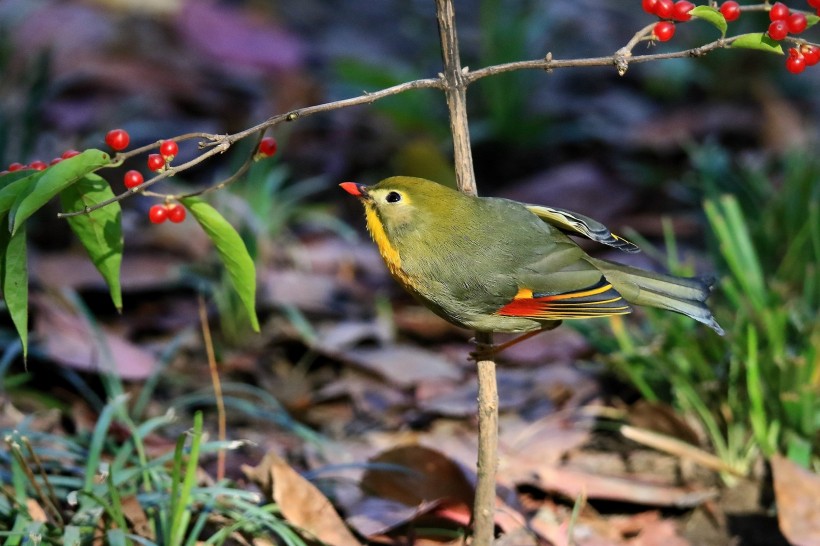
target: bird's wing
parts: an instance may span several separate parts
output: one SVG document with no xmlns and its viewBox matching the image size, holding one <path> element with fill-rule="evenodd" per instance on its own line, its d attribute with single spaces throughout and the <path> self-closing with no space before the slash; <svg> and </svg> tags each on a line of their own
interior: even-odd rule
<svg viewBox="0 0 820 546">
<path fill-rule="evenodd" d="M 605 278 L 601 276 L 598 282 L 585 288 L 561 293 L 545 293 L 535 292 L 531 289 L 522 287 L 511 301 L 499 309 L 496 314 L 504 316 L 510 316 L 528 318 L 535 320 L 551 320 L 580 319 L 627 314 L 631 312 L 631 308 Z"/>
<path fill-rule="evenodd" d="M 566 233 L 580 235 L 600 243 L 631 253 L 640 252 L 639 246 L 611 232 L 606 226 L 595 220 L 580 214 L 564 209 L 539 205 L 525 204 L 526 208 L 545 222 L 552 225 Z"/>
</svg>

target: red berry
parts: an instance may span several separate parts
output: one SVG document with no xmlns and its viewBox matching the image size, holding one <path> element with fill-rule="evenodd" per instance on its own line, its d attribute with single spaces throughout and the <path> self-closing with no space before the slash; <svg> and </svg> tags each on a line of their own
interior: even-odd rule
<svg viewBox="0 0 820 546">
<path fill-rule="evenodd" d="M 63 158 L 59 157 L 52 159 L 49 164 L 50 165 L 54 165 L 63 161 Z"/>
<path fill-rule="evenodd" d="M 147 163 L 149 170 L 155 172 L 159 172 L 163 170 L 165 166 L 165 160 L 162 155 L 158 154 L 150 154 L 147 159 Z"/>
<path fill-rule="evenodd" d="M 114 150 L 119 151 L 124 150 L 128 145 L 130 141 L 130 136 L 124 129 L 113 129 L 107 133 L 105 140 L 106 144 Z"/>
<path fill-rule="evenodd" d="M 660 21 L 654 26 L 653 33 L 657 40 L 663 42 L 669 41 L 675 34 L 675 24 L 671 22 L 667 21 Z"/>
<path fill-rule="evenodd" d="M 258 149 L 258 153 L 266 157 L 270 157 L 274 155 L 277 150 L 278 145 L 276 139 L 273 137 L 264 137 L 260 142 Z"/>
<path fill-rule="evenodd" d="M 644 11 L 655 16 L 658 0 L 642 0 L 642 7 Z"/>
<path fill-rule="evenodd" d="M 144 180 L 143 175 L 139 171 L 135 170 L 130 170 L 125 173 L 123 181 L 126 188 L 130 189 L 138 186 L 142 184 Z"/>
<path fill-rule="evenodd" d="M 729 22 L 736 20 L 740 17 L 741 13 L 740 7 L 738 3 L 734 0 L 728 0 L 721 5 L 720 10 L 726 21 Z"/>
<path fill-rule="evenodd" d="M 164 140 L 160 146 L 160 153 L 167 161 L 171 161 L 177 154 L 179 150 L 178 145 L 175 141 L 169 140 Z"/>
<path fill-rule="evenodd" d="M 75 156 L 80 154 L 80 152 L 76 150 L 72 149 L 70 149 L 62 153 L 61 158 L 64 159 L 68 159 Z"/>
<path fill-rule="evenodd" d="M 29 168 L 35 170 L 40 171 L 45 170 L 48 166 L 46 163 L 40 160 L 34 160 L 36 161 L 32 161 L 29 165 Z"/>
<path fill-rule="evenodd" d="M 691 19 L 690 11 L 696 6 L 693 3 L 686 0 L 679 0 L 674 4 L 673 8 L 672 19 L 683 22 L 688 21 Z"/>
<path fill-rule="evenodd" d="M 820 8 L 820 0 L 807 0 L 808 5 L 814 8 Z"/>
<path fill-rule="evenodd" d="M 663 19 L 668 19 L 672 16 L 674 8 L 674 4 L 673 0 L 658 0 L 655 9 L 655 14 L 659 17 Z"/>
<path fill-rule="evenodd" d="M 771 39 L 778 41 L 783 40 L 788 34 L 788 27 L 787 23 L 783 20 L 777 20 L 770 23 L 768 30 L 768 34 Z"/>
<path fill-rule="evenodd" d="M 807 27 L 807 20 L 806 16 L 802 13 L 795 13 L 790 15 L 786 20 L 787 25 L 789 33 L 794 34 L 798 34 L 804 31 Z"/>
<path fill-rule="evenodd" d="M 805 70 L 806 64 L 804 57 L 800 56 L 790 56 L 786 61 L 786 69 L 793 74 L 797 74 Z"/>
<path fill-rule="evenodd" d="M 781 2 L 776 2 L 771 8 L 769 15 L 771 21 L 785 20 L 789 16 L 790 12 L 789 8 Z"/>
<path fill-rule="evenodd" d="M 28 167 L 18 162 L 14 162 L 9 165 L 7 169 L 9 172 L 13 172 L 25 169 Z"/>
<path fill-rule="evenodd" d="M 807 66 L 813 66 L 820 62 L 820 50 L 817 46 L 811 45 L 806 45 L 801 49 L 805 62 Z"/>
<path fill-rule="evenodd" d="M 149 219 L 151 223 L 158 224 L 162 223 L 166 221 L 168 217 L 168 210 L 165 205 L 156 204 L 152 206 L 149 210 Z"/>
<path fill-rule="evenodd" d="M 186 210 L 184 206 L 177 204 L 172 204 L 167 206 L 167 212 L 168 218 L 171 222 L 176 223 L 180 223 L 184 221 L 186 217 Z"/>
</svg>

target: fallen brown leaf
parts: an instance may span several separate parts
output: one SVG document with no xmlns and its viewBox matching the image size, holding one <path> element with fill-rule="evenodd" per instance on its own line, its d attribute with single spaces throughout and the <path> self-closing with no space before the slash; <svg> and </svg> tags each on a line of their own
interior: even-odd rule
<svg viewBox="0 0 820 546">
<path fill-rule="evenodd" d="M 419 445 L 407 445 L 388 450 L 370 459 L 370 465 L 361 479 L 361 488 L 368 494 L 402 503 L 408 506 L 417 506 L 429 501 L 446 500 L 459 502 L 472 507 L 474 493 L 472 484 L 468 481 L 461 469 L 455 462 L 438 451 Z"/>
<path fill-rule="evenodd" d="M 775 455 L 771 461 L 779 527 L 790 543 L 796 546 L 815 546 L 820 544 L 820 476 L 779 455 Z"/>
<path fill-rule="evenodd" d="M 32 303 L 36 309 L 35 330 L 38 337 L 42 340 L 41 349 L 55 362 L 77 369 L 90 372 L 113 373 L 126 380 L 144 380 L 153 373 L 157 362 L 154 356 L 121 336 L 107 332 L 101 326 L 98 335 L 85 319 L 68 307 L 44 297 L 34 297 Z"/>
<path fill-rule="evenodd" d="M 270 450 L 256 467 L 243 465 L 242 469 L 247 478 L 257 484 L 270 499 L 277 503 L 284 517 L 295 526 L 324 543 L 336 546 L 361 546 L 327 498 L 314 485 L 304 478 L 276 453 Z"/>
<path fill-rule="evenodd" d="M 583 495 L 591 499 L 603 499 L 620 501 L 652 506 L 672 506 L 680 508 L 693 507 L 717 495 L 717 491 L 710 489 L 696 489 L 652 483 L 636 479 L 597 475 L 592 473 L 565 467 L 545 466 L 535 472 L 537 478 L 533 484 L 548 491 L 557 492 L 571 499 Z"/>
</svg>

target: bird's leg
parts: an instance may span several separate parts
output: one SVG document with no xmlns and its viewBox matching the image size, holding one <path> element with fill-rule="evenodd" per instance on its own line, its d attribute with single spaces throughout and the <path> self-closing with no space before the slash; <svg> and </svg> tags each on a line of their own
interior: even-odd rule
<svg viewBox="0 0 820 546">
<path fill-rule="evenodd" d="M 476 350 L 470 353 L 470 358 L 477 361 L 491 358 L 506 349 L 521 342 L 531 338 L 538 334 L 555 328 L 560 325 L 561 321 L 552 321 L 545 324 L 543 328 L 522 334 L 508 341 L 501 344 L 495 345 L 478 344 Z"/>
</svg>

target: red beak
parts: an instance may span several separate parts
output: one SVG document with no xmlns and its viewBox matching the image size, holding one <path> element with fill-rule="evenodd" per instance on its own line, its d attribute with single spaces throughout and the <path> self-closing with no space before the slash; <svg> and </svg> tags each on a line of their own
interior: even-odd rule
<svg viewBox="0 0 820 546">
<path fill-rule="evenodd" d="M 338 185 L 350 194 L 357 197 L 361 197 L 366 195 L 367 186 L 353 182 L 344 182 Z"/>
</svg>

